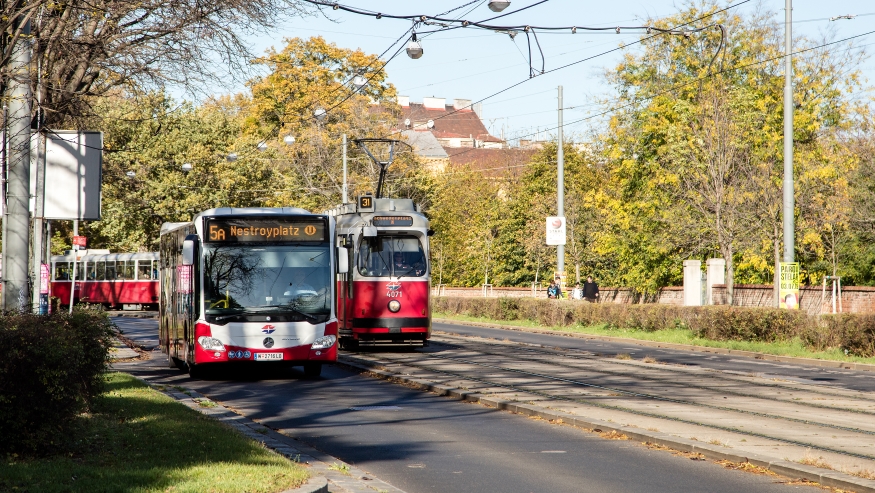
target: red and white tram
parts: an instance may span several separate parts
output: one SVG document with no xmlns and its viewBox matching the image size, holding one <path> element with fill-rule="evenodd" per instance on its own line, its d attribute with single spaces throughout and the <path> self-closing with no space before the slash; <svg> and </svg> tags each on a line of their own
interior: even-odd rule
<svg viewBox="0 0 875 493">
<path fill-rule="evenodd" d="M 431 234 L 428 220 L 410 199 L 376 198 L 370 195 L 359 196 L 356 203 L 345 204 L 328 212 L 337 219 L 337 234 L 342 245 L 347 247 L 350 268 L 347 274 L 339 276 L 337 297 L 340 341 L 344 349 L 354 349 L 361 345 L 391 344 L 426 345 L 431 335 L 430 280 L 428 238 Z"/>
<path fill-rule="evenodd" d="M 335 250 L 335 227 L 333 218 L 294 208 L 218 208 L 202 212 L 186 223 L 166 223 L 161 227 L 160 250 L 160 346 L 171 364 L 188 369 L 192 374 L 217 365 L 238 362 L 273 362 L 302 367 L 308 376 L 319 376 L 323 363 L 336 361 L 338 324 L 335 309 L 335 275 L 347 272 L 347 252 L 342 248 Z"/>
<path fill-rule="evenodd" d="M 67 306 L 70 302 L 70 290 L 72 285 L 74 290 L 74 303 L 83 302 L 101 304 L 111 308 L 140 309 L 157 309 L 159 299 L 158 276 L 158 253 L 107 253 L 96 253 L 90 252 L 78 252 L 78 257 L 73 253 L 63 256 L 52 256 L 51 261 L 51 296 L 59 298 L 61 305 Z M 75 285 L 72 279 L 74 272 L 75 261 Z"/>
</svg>

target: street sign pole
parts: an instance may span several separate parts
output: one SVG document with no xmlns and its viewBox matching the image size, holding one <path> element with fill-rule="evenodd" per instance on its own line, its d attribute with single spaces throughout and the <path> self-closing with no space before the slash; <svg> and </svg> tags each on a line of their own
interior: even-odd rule
<svg viewBox="0 0 875 493">
<path fill-rule="evenodd" d="M 557 159 L 557 217 L 564 217 L 564 153 L 563 130 L 563 85 L 558 86 L 558 136 Z M 557 246 L 557 272 L 562 273 L 565 269 L 565 249 L 564 242 Z"/>
</svg>

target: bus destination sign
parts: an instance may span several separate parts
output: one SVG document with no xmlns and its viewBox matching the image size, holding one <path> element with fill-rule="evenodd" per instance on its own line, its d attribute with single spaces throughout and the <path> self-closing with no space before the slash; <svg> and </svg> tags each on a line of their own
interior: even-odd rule
<svg viewBox="0 0 875 493">
<path fill-rule="evenodd" d="M 271 242 L 310 242 L 325 241 L 326 235 L 326 228 L 325 221 L 317 219 L 294 220 L 270 219 L 213 218 L 206 221 L 206 242 L 215 243 L 248 243 Z"/>
<path fill-rule="evenodd" d="M 410 216 L 374 216 L 372 219 L 372 226 L 413 226 L 413 218 Z"/>
</svg>

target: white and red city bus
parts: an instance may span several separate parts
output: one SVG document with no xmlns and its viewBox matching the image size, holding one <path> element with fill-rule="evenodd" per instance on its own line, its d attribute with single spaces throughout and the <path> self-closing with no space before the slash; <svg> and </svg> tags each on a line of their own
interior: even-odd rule
<svg viewBox="0 0 875 493">
<path fill-rule="evenodd" d="M 319 376 L 323 363 L 336 361 L 338 324 L 335 309 L 335 275 L 347 271 L 346 249 L 335 250 L 334 218 L 295 208 L 219 208 L 201 212 L 188 223 L 165 223 L 161 228 L 160 251 L 160 346 L 171 364 L 187 369 L 193 374 L 218 365 L 233 362 L 277 362 L 292 366 L 303 366 L 306 376 Z"/>
<path fill-rule="evenodd" d="M 158 253 L 118 253 L 112 254 L 105 250 L 90 250 L 70 253 L 63 256 L 52 256 L 51 261 L 51 296 L 59 299 L 61 305 L 67 306 L 70 302 L 70 288 L 74 288 L 73 304 L 81 302 L 101 304 L 109 308 L 140 309 L 157 309 L 159 300 L 158 287 Z M 76 278 L 73 283 L 74 269 Z"/>
<path fill-rule="evenodd" d="M 339 241 L 348 248 L 350 272 L 339 276 L 337 296 L 340 340 L 343 348 L 354 349 L 362 345 L 393 344 L 419 346 L 426 345 L 431 335 L 429 245 L 428 237 L 432 235 L 427 218 L 410 199 L 376 198 L 370 195 L 359 196 L 356 202 L 337 207 L 328 212 L 336 218 Z"/>
</svg>

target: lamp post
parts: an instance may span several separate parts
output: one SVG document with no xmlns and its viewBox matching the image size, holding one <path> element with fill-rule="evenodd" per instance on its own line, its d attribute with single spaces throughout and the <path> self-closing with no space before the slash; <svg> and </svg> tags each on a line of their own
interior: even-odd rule
<svg viewBox="0 0 875 493">
<path fill-rule="evenodd" d="M 557 216 L 564 218 L 564 153 L 563 130 L 563 85 L 558 86 L 558 136 L 557 159 Z M 560 275 L 565 269 L 565 252 L 564 244 L 557 245 L 557 270 Z"/>
<path fill-rule="evenodd" d="M 794 192 L 793 163 L 793 97 L 792 74 L 792 0 L 785 0 L 785 71 L 783 101 L 784 130 L 783 134 L 784 142 L 783 185 L 783 214 L 784 262 L 794 262 L 795 252 L 795 235 L 794 212 L 795 207 Z"/>
</svg>

